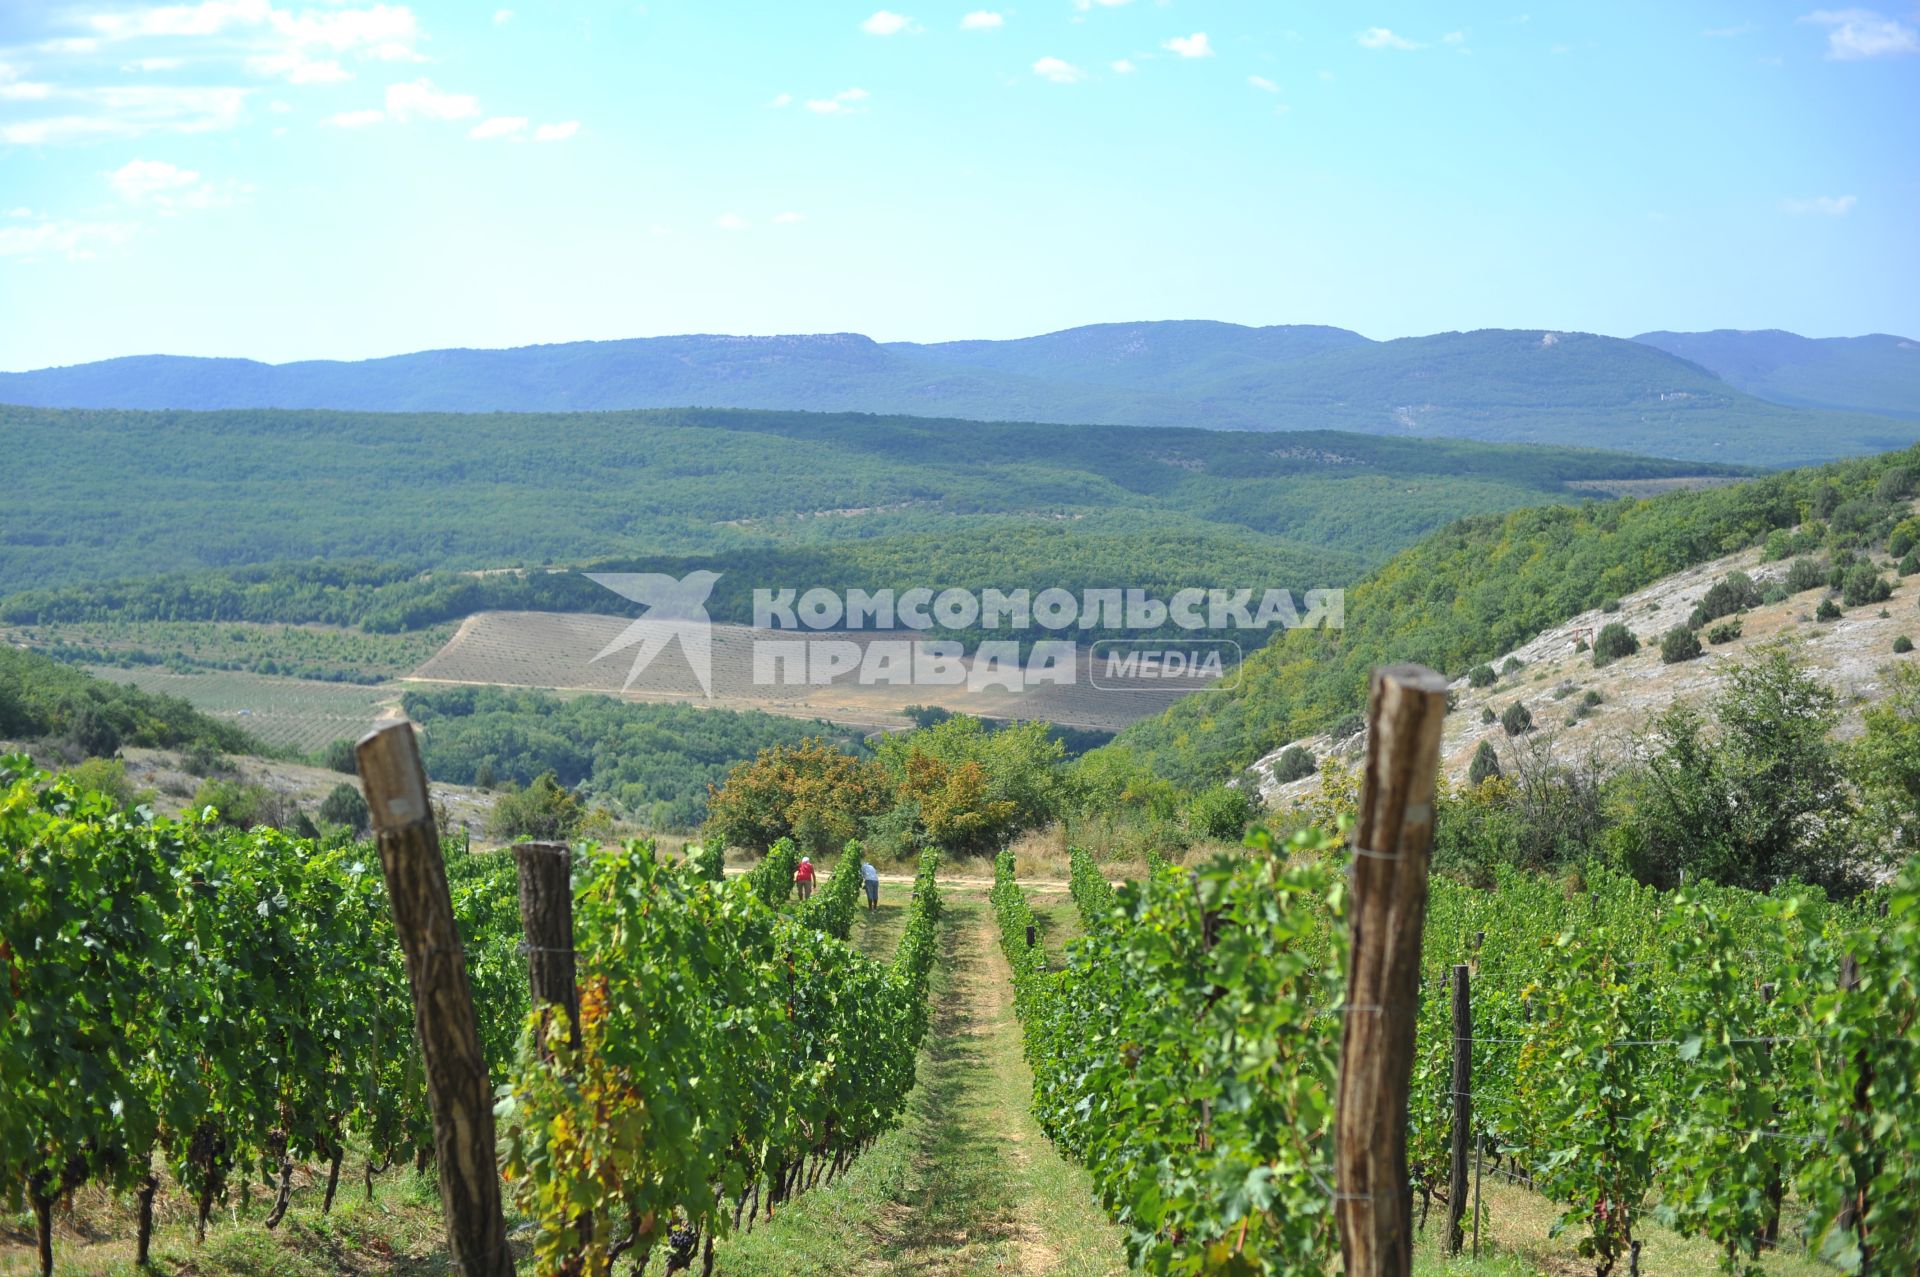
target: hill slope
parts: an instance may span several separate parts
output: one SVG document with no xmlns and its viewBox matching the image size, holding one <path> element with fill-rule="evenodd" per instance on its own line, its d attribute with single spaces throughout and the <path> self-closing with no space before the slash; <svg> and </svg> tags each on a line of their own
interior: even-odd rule
<svg viewBox="0 0 1920 1277">
<path fill-rule="evenodd" d="M 1659 455 L 1759 465 L 1791 464 L 1904 446 L 1920 434 L 1920 426 L 1863 414 L 1793 408 L 1756 399 L 1701 368 L 1647 344 L 1584 334 L 1496 329 L 1376 342 L 1342 329 L 1304 326 L 1256 327 L 1186 321 L 1091 326 L 1017 341 L 881 344 L 856 334 L 752 337 L 697 335 L 486 350 L 440 350 L 350 363 L 315 361 L 272 366 L 244 360 L 145 356 L 0 376 L 0 402 L 49 407 L 176 409 L 301 408 L 409 412 L 572 411 L 688 406 L 850 411 L 1006 420 L 1267 430 L 1340 429 L 1380 434 L 1594 445 Z"/>
<path fill-rule="evenodd" d="M 1325 434 L 1274 437 L 1236 432 L 975 423 L 850 415 L 693 411 L 552 415 L 389 415 L 278 411 L 131 413 L 0 408 L 0 443 L 9 457 L 9 497 L 0 510 L 0 592 L 122 579 L 112 598 L 148 597 L 147 575 L 323 558 L 334 561 L 333 585 L 356 586 L 347 559 L 377 559 L 445 570 L 570 563 L 620 556 L 724 556 L 722 589 L 927 583 L 1020 586 L 1250 584 L 1303 588 L 1344 582 L 1415 538 L 1466 513 L 1588 498 L 1570 485 L 1698 474 L 1713 468 L 1587 451 Z M 235 590 L 224 618 L 355 623 L 363 614 L 252 615 L 254 590 Z M 513 597 L 477 601 L 454 616 L 484 607 L 577 609 L 594 599 Z M 153 617 L 187 619 L 206 590 L 171 587 Z"/>
<path fill-rule="evenodd" d="M 1920 419 L 1920 342 L 1883 333 L 1849 338 L 1811 339 L 1780 330 L 1719 330 L 1697 333 L 1649 332 L 1633 339 L 1710 369 L 1731 385 L 1756 396 L 1784 404 L 1874 412 Z"/>
<path fill-rule="evenodd" d="M 1841 546 L 1881 539 L 1907 507 L 1882 484 L 1889 471 L 1904 470 L 1906 483 L 1890 486 L 1909 493 L 1920 476 L 1919 448 L 1771 476 L 1734 486 L 1582 507 L 1550 507 L 1468 518 L 1401 552 L 1347 592 L 1343 630 L 1294 630 L 1248 657 L 1236 686 L 1197 693 L 1121 734 L 1113 749 L 1129 751 L 1159 774 L 1189 786 L 1224 780 L 1290 741 L 1324 731 L 1361 708 L 1371 667 L 1413 660 L 1456 677 L 1525 643 L 1549 628 L 1689 567 L 1750 547 L 1819 513 L 1830 516 L 1829 540 Z"/>
</svg>

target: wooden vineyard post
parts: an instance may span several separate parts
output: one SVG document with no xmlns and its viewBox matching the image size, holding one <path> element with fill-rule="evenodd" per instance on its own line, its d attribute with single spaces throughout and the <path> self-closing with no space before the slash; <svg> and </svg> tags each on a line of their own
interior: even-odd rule
<svg viewBox="0 0 1920 1277">
<path fill-rule="evenodd" d="M 396 928 L 405 958 L 434 1124 L 434 1144 L 451 1265 L 463 1277 L 511 1277 L 515 1267 L 506 1242 L 496 1162 L 491 1085 L 478 1034 L 464 952 L 457 928 L 426 782 L 411 724 L 401 721 L 374 730 L 358 741 L 356 752 Z"/>
<path fill-rule="evenodd" d="M 1352 891 L 1349 905 L 1350 953 L 1335 1119 L 1336 1216 L 1347 1277 L 1408 1277 L 1412 1255 L 1412 1218 L 1407 1166 L 1407 1120 L 1439 747 L 1446 706 L 1446 679 L 1422 666 L 1396 666 L 1375 670 L 1369 698 L 1367 750 L 1359 815 L 1353 832 Z"/>
<path fill-rule="evenodd" d="M 571 848 L 565 843 L 533 842 L 515 845 L 520 913 L 527 956 L 531 997 L 534 1007 L 560 1007 L 568 1016 L 570 1046 L 580 1047 L 579 1002 L 573 941 Z"/>
<path fill-rule="evenodd" d="M 1451 1164 L 1448 1207 L 1448 1254 L 1457 1256 L 1464 1243 L 1462 1220 L 1468 1192 L 1468 1159 L 1472 1114 L 1472 1028 L 1469 967 L 1463 963 L 1453 966 L 1452 1015 L 1452 1095 Z"/>
</svg>

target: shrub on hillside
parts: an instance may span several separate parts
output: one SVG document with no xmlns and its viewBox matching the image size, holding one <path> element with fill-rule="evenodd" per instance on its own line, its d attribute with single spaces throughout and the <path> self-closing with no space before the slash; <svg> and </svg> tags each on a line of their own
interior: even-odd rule
<svg viewBox="0 0 1920 1277">
<path fill-rule="evenodd" d="M 1502 777 L 1502 770 L 1496 753 L 1489 741 L 1482 740 L 1479 744 L 1469 766 L 1468 779 L 1470 784 L 1477 786 L 1490 779 Z"/>
<path fill-rule="evenodd" d="M 1788 591 L 1783 584 L 1776 583 L 1768 586 L 1763 592 L 1761 600 L 1764 605 L 1775 605 L 1784 601 L 1790 596 Z"/>
<path fill-rule="evenodd" d="M 370 816 L 367 804 L 359 788 L 352 783 L 342 782 L 334 787 L 320 805 L 319 818 L 327 824 L 345 827 L 357 835 L 365 832 L 369 828 Z"/>
<path fill-rule="evenodd" d="M 1915 471 L 1903 466 L 1893 466 L 1882 473 L 1875 489 L 1875 496 L 1879 501 L 1889 503 L 1903 500 L 1913 493 L 1916 480 Z"/>
<path fill-rule="evenodd" d="M 1533 730 L 1534 725 L 1532 713 L 1522 702 L 1515 701 L 1503 711 L 1500 721 L 1505 732 L 1509 737 L 1519 736 Z"/>
<path fill-rule="evenodd" d="M 1668 631 L 1661 640 L 1661 658 L 1664 663 L 1673 664 L 1694 659 L 1702 655 L 1703 649 L 1696 631 L 1680 625 Z"/>
<path fill-rule="evenodd" d="M 1497 679 L 1496 672 L 1490 664 L 1482 664 L 1473 668 L 1468 675 L 1469 685 L 1474 688 L 1482 688 L 1492 685 Z"/>
<path fill-rule="evenodd" d="M 509 781 L 496 800 L 489 822 L 489 833 L 504 841 L 571 841 L 580 831 L 587 818 L 585 806 L 576 795 L 560 784 L 552 772 L 540 775 L 524 789 Z"/>
<path fill-rule="evenodd" d="M 1711 627 L 1706 634 L 1707 642 L 1717 645 L 1733 641 L 1741 637 L 1743 632 L 1743 624 L 1739 619 L 1735 618 L 1720 623 Z"/>
<path fill-rule="evenodd" d="M 1481 721 L 1486 724 L 1490 724 L 1496 722 L 1496 716 L 1491 706 L 1483 706 L 1481 713 Z"/>
<path fill-rule="evenodd" d="M 1815 620 L 1822 622 L 1829 622 L 1839 619 L 1842 613 L 1840 608 L 1831 597 L 1823 598 L 1815 612 Z"/>
<path fill-rule="evenodd" d="M 1255 803 L 1243 788 L 1220 785 L 1204 791 L 1193 800 L 1188 809 L 1188 825 L 1197 836 L 1216 841 L 1239 843 L 1255 811 Z"/>
<path fill-rule="evenodd" d="M 1892 593 L 1891 585 L 1870 565 L 1862 563 L 1849 568 L 1842 586 L 1842 604 L 1847 607 L 1861 607 L 1885 601 Z"/>
<path fill-rule="evenodd" d="M 1920 574 L 1920 551 L 1909 551 L 1900 562 L 1898 568 L 1899 574 L 1903 577 Z"/>
<path fill-rule="evenodd" d="M 1274 780 L 1282 784 L 1300 780 L 1317 772 L 1317 763 L 1311 752 L 1304 746 L 1292 745 L 1283 750 L 1276 759 L 1272 769 Z"/>
<path fill-rule="evenodd" d="M 357 762 L 353 741 L 346 739 L 332 741 L 322 752 L 321 759 L 322 765 L 333 771 L 350 775 L 357 775 Z"/>
<path fill-rule="evenodd" d="M 1511 675 L 1524 668 L 1524 663 L 1516 656 L 1511 656 L 1502 664 L 1501 671 L 1502 675 Z"/>
<path fill-rule="evenodd" d="M 1826 582 L 1827 572 L 1817 561 L 1811 558 L 1802 557 L 1794 560 L 1790 566 L 1784 580 L 1785 587 L 1789 593 L 1796 594 L 1819 587 Z"/>
<path fill-rule="evenodd" d="M 1593 662 L 1596 667 L 1603 667 L 1618 659 L 1637 653 L 1640 645 L 1638 640 L 1623 622 L 1611 622 L 1600 630 L 1593 643 Z"/>
<path fill-rule="evenodd" d="M 194 794 L 192 805 L 195 810 L 214 809 L 217 823 L 239 829 L 248 829 L 260 826 L 287 827 L 298 811 L 282 797 L 261 785 L 223 777 L 213 777 L 203 781 Z"/>
<path fill-rule="evenodd" d="M 1912 639 L 1904 634 L 1895 638 L 1892 645 L 1892 649 L 1895 654 L 1905 654 L 1911 652 L 1914 647 Z"/>
</svg>

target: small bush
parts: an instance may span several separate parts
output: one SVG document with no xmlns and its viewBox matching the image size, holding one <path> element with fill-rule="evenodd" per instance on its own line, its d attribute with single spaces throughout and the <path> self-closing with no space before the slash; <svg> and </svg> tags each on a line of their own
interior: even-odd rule
<svg viewBox="0 0 1920 1277">
<path fill-rule="evenodd" d="M 1564 700 L 1576 690 L 1575 685 L 1570 682 L 1562 682 L 1555 687 L 1551 694 L 1554 700 Z"/>
<path fill-rule="evenodd" d="M 1775 605 L 1784 601 L 1790 596 L 1784 585 L 1777 583 L 1768 586 L 1763 592 L 1761 602 L 1766 605 Z"/>
<path fill-rule="evenodd" d="M 1275 761 L 1272 771 L 1275 781 L 1282 784 L 1293 782 L 1314 774 L 1317 770 L 1317 763 L 1312 753 L 1305 746 L 1293 745 L 1283 750 Z"/>
<path fill-rule="evenodd" d="M 1603 703 L 1604 698 L 1598 690 L 1589 689 L 1583 696 L 1581 704 L 1588 708 L 1596 707 Z"/>
<path fill-rule="evenodd" d="M 346 739 L 340 739 L 329 744 L 322 752 L 322 765 L 333 771 L 350 775 L 357 775 L 357 763 L 353 741 Z"/>
<path fill-rule="evenodd" d="M 1893 502 L 1903 500 L 1912 493 L 1915 483 L 1915 473 L 1907 467 L 1895 466 L 1883 473 L 1876 487 L 1875 494 L 1881 502 Z"/>
<path fill-rule="evenodd" d="M 1741 637 L 1743 632 L 1743 624 L 1739 619 L 1735 618 L 1720 623 L 1711 627 L 1706 634 L 1707 642 L 1717 645 L 1733 641 Z"/>
<path fill-rule="evenodd" d="M 1256 809 L 1252 799 L 1242 788 L 1218 785 L 1198 795 L 1188 807 L 1188 825 L 1196 835 L 1215 841 L 1239 842 Z"/>
<path fill-rule="evenodd" d="M 1661 658 L 1664 663 L 1673 664 L 1695 659 L 1702 654 L 1703 649 L 1696 631 L 1682 626 L 1670 630 L 1661 640 Z"/>
<path fill-rule="evenodd" d="M 1894 530 L 1888 542 L 1888 553 L 1897 559 L 1907 554 L 1916 545 L 1916 534 L 1903 524 Z"/>
<path fill-rule="evenodd" d="M 1606 613 L 1614 613 L 1619 611 L 1621 607 L 1621 601 L 1617 598 L 1611 598 L 1602 603 L 1601 610 Z"/>
<path fill-rule="evenodd" d="M 1490 724 L 1496 721 L 1496 716 L 1490 706 L 1483 706 L 1481 713 L 1481 720 L 1483 724 Z"/>
<path fill-rule="evenodd" d="M 1470 784 L 1477 786 L 1490 779 L 1499 778 L 1502 772 L 1496 753 L 1489 741 L 1482 740 L 1478 746 L 1469 767 L 1468 778 Z"/>
<path fill-rule="evenodd" d="M 367 804 L 359 788 L 352 783 L 342 782 L 334 787 L 320 805 L 318 816 L 324 823 L 346 827 L 356 834 L 363 833 L 368 828 L 370 818 Z"/>
<path fill-rule="evenodd" d="M 1895 654 L 1905 654 L 1911 652 L 1914 646 L 1912 639 L 1904 634 L 1895 638 L 1892 645 L 1892 649 Z"/>
<path fill-rule="evenodd" d="M 1512 675 L 1524 667 L 1524 663 L 1516 656 L 1510 656 L 1501 667 L 1502 675 Z"/>
<path fill-rule="evenodd" d="M 1364 716 L 1358 713 L 1354 713 L 1345 716 L 1335 722 L 1328 730 L 1330 739 L 1337 742 L 1359 734 L 1365 730 L 1366 723 Z"/>
<path fill-rule="evenodd" d="M 1827 572 L 1814 559 L 1802 557 L 1794 560 L 1786 575 L 1784 583 L 1786 590 L 1791 594 L 1801 593 L 1821 586 L 1826 582 Z"/>
<path fill-rule="evenodd" d="M 1848 570 L 1842 585 L 1842 604 L 1847 607 L 1859 607 L 1885 601 L 1892 593 L 1891 585 L 1868 564 L 1857 564 Z"/>
<path fill-rule="evenodd" d="M 1832 598 L 1823 598 L 1815 612 L 1816 621 L 1829 622 L 1839 619 L 1842 614 L 1841 609 Z"/>
<path fill-rule="evenodd" d="M 1473 668 L 1468 675 L 1469 685 L 1474 688 L 1483 688 L 1491 685 L 1496 681 L 1497 675 L 1491 664 L 1482 664 Z"/>
<path fill-rule="evenodd" d="M 1533 730 L 1534 724 L 1531 712 L 1523 703 L 1516 701 L 1507 707 L 1501 716 L 1501 724 L 1508 737 L 1520 736 Z"/>
<path fill-rule="evenodd" d="M 1595 667 L 1602 667 L 1618 659 L 1638 653 L 1640 642 L 1622 622 L 1612 622 L 1602 628 L 1594 641 L 1593 648 L 1593 659 Z"/>
<path fill-rule="evenodd" d="M 1901 560 L 1898 566 L 1899 575 L 1903 577 L 1920 574 L 1920 551 L 1909 551 Z"/>
</svg>

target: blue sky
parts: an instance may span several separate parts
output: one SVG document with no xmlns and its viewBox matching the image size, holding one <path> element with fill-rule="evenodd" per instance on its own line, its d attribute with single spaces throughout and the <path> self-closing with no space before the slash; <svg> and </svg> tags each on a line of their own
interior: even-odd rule
<svg viewBox="0 0 1920 1277">
<path fill-rule="evenodd" d="M 1345 325 L 1377 338 L 1493 325 L 1633 333 L 1651 328 L 1784 327 L 1815 335 L 1920 331 L 1920 9 L 1628 0 L 1602 5 L 1032 0 L 968 3 L 702 0 L 477 2 L 8 0 L 0 6 L 0 369 L 154 352 L 292 359 L 686 332 L 861 331 L 882 339 L 1004 338 L 1098 321 L 1167 318 Z"/>
</svg>

